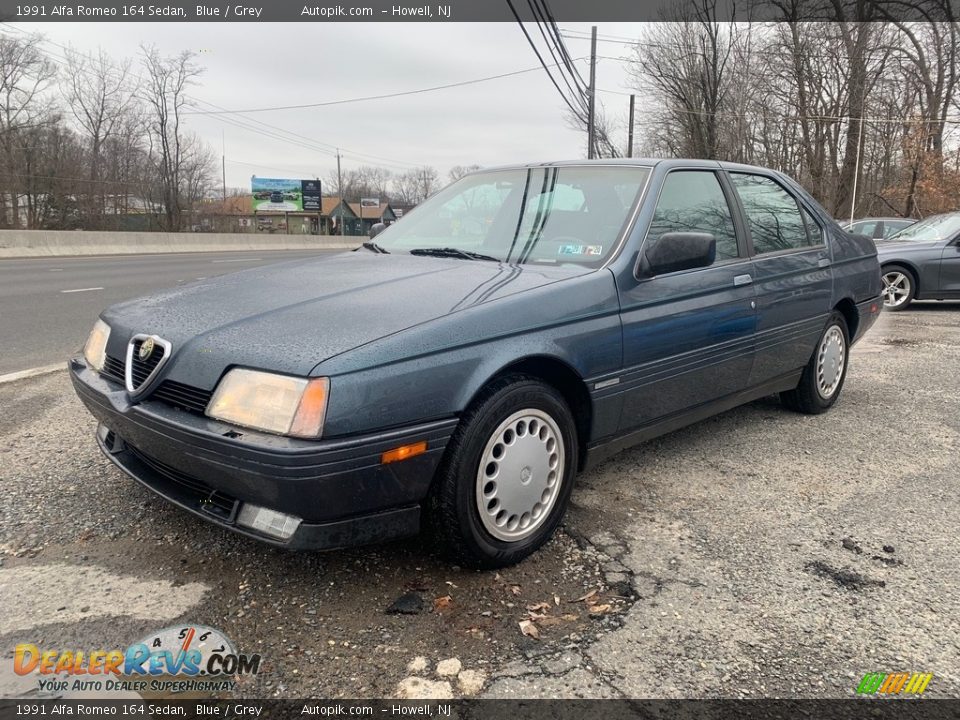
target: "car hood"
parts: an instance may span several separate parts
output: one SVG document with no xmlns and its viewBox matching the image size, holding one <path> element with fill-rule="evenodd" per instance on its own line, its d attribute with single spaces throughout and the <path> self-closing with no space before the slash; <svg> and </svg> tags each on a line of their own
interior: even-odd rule
<svg viewBox="0 0 960 720">
<path fill-rule="evenodd" d="M 362 250 L 260 267 L 193 283 L 112 306 L 101 315 L 111 328 L 107 354 L 122 358 L 131 336 L 140 333 L 157 335 L 172 343 L 172 356 L 166 372 L 168 378 L 211 389 L 227 366 L 237 365 L 307 376 L 317 364 L 336 355 L 460 310 L 592 271 L 578 266 L 510 266 L 491 262 L 372 253 Z"/>
<path fill-rule="evenodd" d="M 899 252 L 905 250 L 924 250 L 936 247 L 941 243 L 939 241 L 927 242 L 914 242 L 898 240 L 893 238 L 884 240 L 875 240 L 877 248 L 879 254 L 887 254 Z"/>
</svg>

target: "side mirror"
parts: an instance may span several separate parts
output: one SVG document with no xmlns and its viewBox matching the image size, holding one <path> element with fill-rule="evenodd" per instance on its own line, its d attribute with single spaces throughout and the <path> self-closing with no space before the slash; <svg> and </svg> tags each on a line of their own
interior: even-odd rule
<svg viewBox="0 0 960 720">
<path fill-rule="evenodd" d="M 385 224 L 381 222 L 372 225 L 369 231 L 369 238 L 374 238 L 386 228 Z"/>
<path fill-rule="evenodd" d="M 713 264 L 716 258 L 716 239 L 712 233 L 686 232 L 668 232 L 648 246 L 640 262 L 640 275 L 650 277 L 663 274 L 709 266 Z"/>
</svg>

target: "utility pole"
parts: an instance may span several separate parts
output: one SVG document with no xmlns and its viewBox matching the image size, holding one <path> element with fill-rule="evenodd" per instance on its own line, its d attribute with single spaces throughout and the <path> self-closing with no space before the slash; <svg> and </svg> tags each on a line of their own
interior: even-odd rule
<svg viewBox="0 0 960 720">
<path fill-rule="evenodd" d="M 592 25 L 591 34 L 591 48 L 590 71 L 588 119 L 588 159 L 594 159 L 595 155 L 595 108 L 596 86 L 596 61 L 597 27 Z"/>
<path fill-rule="evenodd" d="M 866 109 L 862 108 L 859 123 L 855 161 L 855 167 L 854 172 L 852 193 L 851 197 L 850 218 L 851 225 L 854 220 L 858 180 L 860 165 L 860 156 L 863 139 L 863 125 L 865 110 Z"/>
<path fill-rule="evenodd" d="M 628 137 L 627 158 L 633 158 L 634 131 L 635 98 L 635 94 L 631 94 L 629 102 L 629 116 Z"/>
<path fill-rule="evenodd" d="M 222 130 L 222 191 L 224 206 L 224 210 L 226 210 L 225 203 L 226 205 L 226 192 L 225 169 L 225 131 Z"/>
<path fill-rule="evenodd" d="M 337 148 L 337 168 L 338 190 L 339 201 L 338 205 L 340 213 L 340 222 L 338 223 L 341 237 L 344 235 L 344 229 L 343 225 L 345 220 L 343 209 L 343 194 L 341 170 L 341 157 L 339 152 L 339 148 Z"/>
</svg>

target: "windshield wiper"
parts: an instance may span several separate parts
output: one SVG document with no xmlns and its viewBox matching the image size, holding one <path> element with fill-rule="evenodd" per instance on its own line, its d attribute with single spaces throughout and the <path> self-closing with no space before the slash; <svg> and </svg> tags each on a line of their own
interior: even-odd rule
<svg viewBox="0 0 960 720">
<path fill-rule="evenodd" d="M 372 241 L 364 241 L 361 246 L 376 253 L 389 254 L 389 251 L 384 248 L 378 244 Z"/>
<path fill-rule="evenodd" d="M 409 254 L 414 255 L 437 257 L 453 257 L 472 260 L 484 260 L 500 262 L 498 258 L 483 254 L 452 247 L 443 247 L 441 248 L 416 248 L 409 251 Z"/>
</svg>

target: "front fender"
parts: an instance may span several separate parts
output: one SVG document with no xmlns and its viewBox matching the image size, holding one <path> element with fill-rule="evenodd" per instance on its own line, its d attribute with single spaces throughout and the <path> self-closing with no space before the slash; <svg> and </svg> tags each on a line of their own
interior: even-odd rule
<svg viewBox="0 0 960 720">
<path fill-rule="evenodd" d="M 618 369 L 622 362 L 622 339 L 618 301 L 612 276 L 605 270 L 478 306 L 377 341 L 319 364 L 313 373 L 332 378 L 324 437 L 334 437 L 460 414 L 489 379 L 516 361 L 535 356 L 558 359 L 586 379 Z"/>
</svg>

